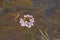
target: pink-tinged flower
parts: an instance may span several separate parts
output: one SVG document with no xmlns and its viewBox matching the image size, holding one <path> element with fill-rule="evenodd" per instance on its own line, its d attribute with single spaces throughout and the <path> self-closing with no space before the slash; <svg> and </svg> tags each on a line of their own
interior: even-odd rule
<svg viewBox="0 0 60 40">
<path fill-rule="evenodd" d="M 21 26 L 31 28 L 31 26 L 33 26 L 34 21 L 34 17 L 31 15 L 24 15 L 24 18 L 20 18 L 20 22 Z M 28 20 L 27 21 L 27 19 L 28 19 Z"/>
</svg>

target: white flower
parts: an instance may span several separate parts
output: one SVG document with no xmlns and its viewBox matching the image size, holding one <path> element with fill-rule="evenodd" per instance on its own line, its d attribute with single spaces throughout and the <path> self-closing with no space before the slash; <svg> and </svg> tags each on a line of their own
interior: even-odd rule
<svg viewBox="0 0 60 40">
<path fill-rule="evenodd" d="M 33 26 L 34 21 L 34 17 L 31 15 L 24 15 L 24 18 L 20 18 L 20 22 L 21 26 L 25 27 L 25 26 L 29 28 L 31 28 L 31 26 Z M 29 22 L 25 19 L 29 18 Z"/>
<path fill-rule="evenodd" d="M 20 19 L 21 26 L 25 26 L 25 24 L 23 20 L 24 19 Z"/>
</svg>

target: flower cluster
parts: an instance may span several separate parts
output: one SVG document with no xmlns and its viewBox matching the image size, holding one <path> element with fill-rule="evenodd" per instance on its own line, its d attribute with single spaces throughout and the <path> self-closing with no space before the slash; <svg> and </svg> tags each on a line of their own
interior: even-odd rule
<svg viewBox="0 0 60 40">
<path fill-rule="evenodd" d="M 26 27 L 31 28 L 31 26 L 33 26 L 34 21 L 34 17 L 31 15 L 24 15 L 24 18 L 20 18 L 20 22 L 21 26 L 25 27 L 26 25 Z M 29 21 L 29 22 L 26 20 L 28 17 Z"/>
</svg>

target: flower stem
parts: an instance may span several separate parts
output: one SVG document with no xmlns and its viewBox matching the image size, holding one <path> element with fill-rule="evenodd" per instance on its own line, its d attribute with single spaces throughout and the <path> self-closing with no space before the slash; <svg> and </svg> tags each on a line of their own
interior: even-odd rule
<svg viewBox="0 0 60 40">
<path fill-rule="evenodd" d="M 28 40 L 30 40 L 30 32 L 28 28 L 26 28 L 26 31 L 27 35 L 26 33 L 27 39 Z"/>
</svg>

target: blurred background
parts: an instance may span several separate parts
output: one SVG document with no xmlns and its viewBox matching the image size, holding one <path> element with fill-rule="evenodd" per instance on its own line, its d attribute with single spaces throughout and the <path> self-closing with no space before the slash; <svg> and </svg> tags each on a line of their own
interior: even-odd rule
<svg viewBox="0 0 60 40">
<path fill-rule="evenodd" d="M 60 0 L 0 0 L 0 40 L 42 40 L 42 36 L 40 31 L 38 30 L 41 29 L 42 31 L 43 33 L 46 29 L 48 32 L 50 40 L 60 40 Z M 28 14 L 34 16 L 35 20 L 34 26 L 33 26 L 29 29 L 30 28 L 26 28 L 29 30 L 27 31 L 25 26 L 24 28 L 20 26 L 19 19 L 19 18 L 24 17 L 22 16 L 26 14 Z M 18 13 L 20 15 L 21 16 L 17 17 Z M 29 37 L 28 39 L 27 34 Z M 28 34 L 27 33 L 28 31 Z"/>
</svg>

